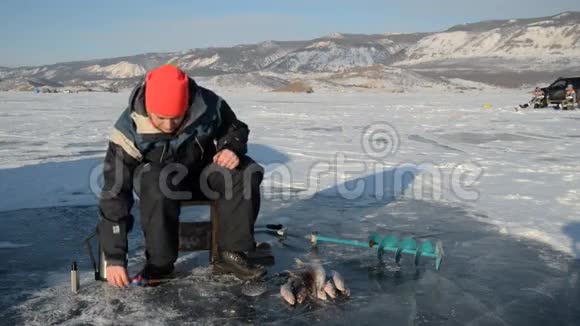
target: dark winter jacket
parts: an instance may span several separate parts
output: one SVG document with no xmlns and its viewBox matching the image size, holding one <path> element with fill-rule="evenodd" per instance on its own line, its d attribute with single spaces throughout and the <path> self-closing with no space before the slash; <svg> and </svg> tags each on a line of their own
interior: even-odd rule
<svg viewBox="0 0 580 326">
<path fill-rule="evenodd" d="M 109 265 L 126 265 L 126 255 L 128 250 L 127 235 L 133 224 L 133 218 L 130 212 L 133 204 L 133 177 L 138 166 L 150 162 L 170 163 L 175 162 L 191 167 L 202 167 L 210 162 L 214 154 L 223 149 L 230 149 L 239 156 L 246 154 L 249 130 L 246 124 L 238 120 L 226 102 L 212 91 L 199 86 L 190 78 L 189 82 L 190 104 L 184 123 L 175 134 L 165 134 L 156 129 L 151 123 L 145 109 L 145 83 L 141 82 L 131 93 L 128 108 L 121 114 L 112 132 L 104 164 L 104 184 L 100 202 L 100 220 L 98 226 L 99 240 Z"/>
</svg>

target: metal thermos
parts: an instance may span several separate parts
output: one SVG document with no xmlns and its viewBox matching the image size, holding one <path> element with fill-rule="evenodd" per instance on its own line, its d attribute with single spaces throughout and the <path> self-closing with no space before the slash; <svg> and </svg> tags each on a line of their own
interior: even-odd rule
<svg viewBox="0 0 580 326">
<path fill-rule="evenodd" d="M 71 288 L 73 293 L 77 293 L 79 289 L 80 285 L 78 271 L 78 269 L 76 261 L 73 261 L 71 268 Z"/>
<path fill-rule="evenodd" d="M 103 281 L 107 281 L 107 277 L 106 273 L 107 267 L 108 266 L 104 252 L 99 244 L 99 265 L 98 269 L 99 279 Z"/>
</svg>

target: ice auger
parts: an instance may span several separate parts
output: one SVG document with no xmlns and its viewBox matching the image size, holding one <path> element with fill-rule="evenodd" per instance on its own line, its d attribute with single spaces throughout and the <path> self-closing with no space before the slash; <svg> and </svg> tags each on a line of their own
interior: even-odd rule
<svg viewBox="0 0 580 326">
<path fill-rule="evenodd" d="M 444 253 L 441 241 L 436 241 L 435 246 L 431 240 L 424 240 L 419 245 L 415 239 L 409 237 L 401 239 L 394 235 L 390 235 L 383 237 L 377 234 L 373 234 L 368 238 L 368 242 L 353 240 L 340 239 L 321 236 L 316 232 L 312 232 L 311 237 L 311 242 L 313 247 L 317 246 L 319 242 L 326 242 L 368 248 L 373 248 L 378 250 L 379 257 L 381 257 L 387 252 L 393 253 L 396 263 L 399 263 L 403 254 L 414 255 L 414 262 L 415 266 L 419 266 L 419 261 L 421 257 L 435 258 L 435 269 L 439 271 Z"/>
</svg>

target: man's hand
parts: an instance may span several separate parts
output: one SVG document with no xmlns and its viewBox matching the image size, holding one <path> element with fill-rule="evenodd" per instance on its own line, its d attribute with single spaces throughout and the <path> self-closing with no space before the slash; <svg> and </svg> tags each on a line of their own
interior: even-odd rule
<svg viewBox="0 0 580 326">
<path fill-rule="evenodd" d="M 109 284 L 118 288 L 124 288 L 129 286 L 130 282 L 125 267 L 121 266 L 108 266 L 106 270 L 107 280 Z"/>
<path fill-rule="evenodd" d="M 213 162 L 218 165 L 231 170 L 236 168 L 239 165 L 240 161 L 237 155 L 232 151 L 228 149 L 224 149 L 216 154 L 213 158 Z"/>
</svg>

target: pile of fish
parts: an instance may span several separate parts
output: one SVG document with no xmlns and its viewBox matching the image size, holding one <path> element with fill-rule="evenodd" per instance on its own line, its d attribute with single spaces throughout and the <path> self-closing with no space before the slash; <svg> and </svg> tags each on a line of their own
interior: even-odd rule
<svg viewBox="0 0 580 326">
<path fill-rule="evenodd" d="M 350 296 L 350 291 L 346 286 L 344 279 L 341 274 L 335 271 L 331 271 L 328 278 L 325 270 L 322 265 L 318 262 L 305 263 L 297 259 L 297 264 L 299 268 L 297 271 L 288 271 L 288 281 L 280 287 L 280 293 L 283 299 L 290 305 L 301 304 L 307 299 L 314 300 L 328 300 L 328 297 L 334 299 L 341 295 L 346 296 Z"/>
</svg>

